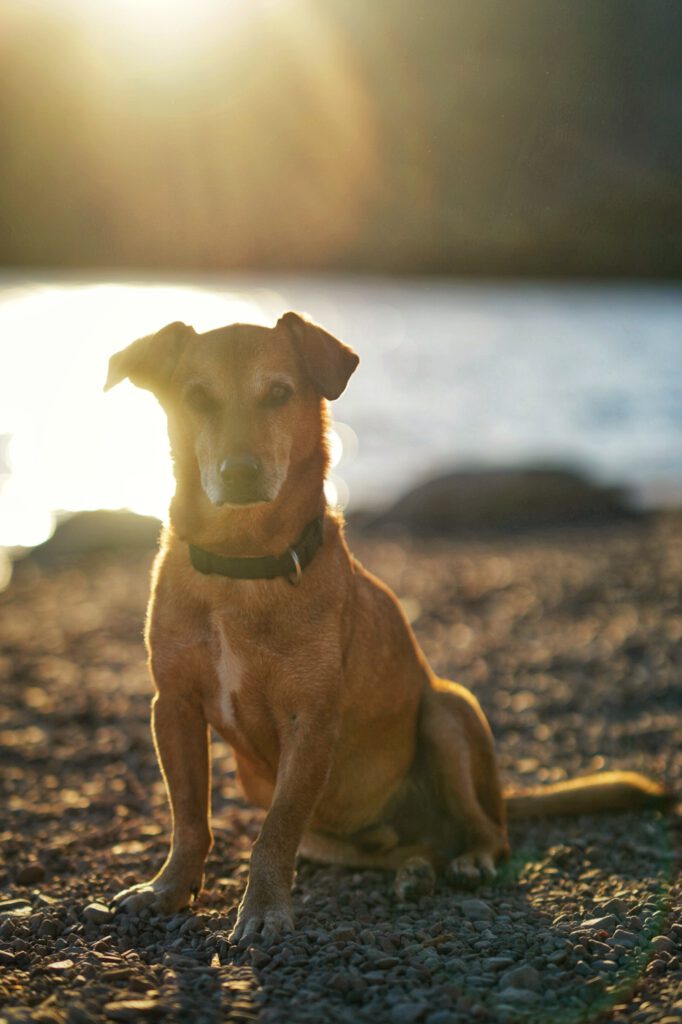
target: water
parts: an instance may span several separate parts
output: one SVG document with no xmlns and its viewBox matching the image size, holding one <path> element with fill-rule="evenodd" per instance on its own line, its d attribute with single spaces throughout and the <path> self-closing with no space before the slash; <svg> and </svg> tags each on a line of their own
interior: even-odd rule
<svg viewBox="0 0 682 1024">
<path fill-rule="evenodd" d="M 294 276 L 164 278 L 98 278 L 5 274 L 0 280 L 0 438 L 0 545 L 34 545 L 50 535 L 56 510 L 124 507 L 162 517 L 172 488 L 163 418 L 153 398 L 125 383 L 106 395 L 101 392 L 109 355 L 135 338 L 178 318 L 203 330 L 236 320 L 271 323 L 287 308 L 305 311 L 358 350 L 362 361 L 347 391 L 333 408 L 338 430 L 334 484 L 340 500 L 354 509 L 383 505 L 420 479 L 453 467 L 548 461 L 580 466 L 602 481 L 629 484 L 643 503 L 676 502 L 682 495 L 682 287 L 671 286 L 516 284 L 477 284 L 423 280 Z"/>
</svg>

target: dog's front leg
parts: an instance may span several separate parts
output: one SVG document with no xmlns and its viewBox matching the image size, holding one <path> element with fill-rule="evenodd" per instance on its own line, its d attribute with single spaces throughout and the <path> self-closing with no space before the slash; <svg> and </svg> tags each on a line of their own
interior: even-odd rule
<svg viewBox="0 0 682 1024">
<path fill-rule="evenodd" d="M 281 748 L 276 783 L 271 806 L 252 850 L 248 884 L 239 907 L 236 923 L 230 937 L 235 942 L 260 932 L 270 940 L 294 927 L 290 892 L 297 849 L 328 778 L 336 732 L 330 722 L 306 721 L 293 715 L 281 738 Z"/>
<path fill-rule="evenodd" d="M 136 885 L 117 894 L 113 901 L 115 907 L 133 913 L 145 907 L 151 907 L 155 912 L 170 914 L 186 906 L 202 885 L 204 861 L 213 843 L 208 821 L 209 767 L 208 726 L 200 702 L 180 696 L 157 694 L 152 705 L 152 726 L 155 744 L 170 800 L 172 817 L 172 840 L 170 852 L 161 870 L 150 882 Z"/>
</svg>

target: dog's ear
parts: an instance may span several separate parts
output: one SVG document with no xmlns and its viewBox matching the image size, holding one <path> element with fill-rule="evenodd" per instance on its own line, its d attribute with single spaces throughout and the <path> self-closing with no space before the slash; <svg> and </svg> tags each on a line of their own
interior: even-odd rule
<svg viewBox="0 0 682 1024">
<path fill-rule="evenodd" d="M 308 373 L 321 395 L 330 400 L 338 398 L 344 390 L 351 375 L 359 364 L 359 357 L 354 351 L 318 325 L 294 312 L 289 311 L 279 319 L 277 326 L 284 326 L 292 337 Z"/>
<path fill-rule="evenodd" d="M 188 339 L 195 335 L 194 329 L 181 322 L 173 322 L 154 334 L 142 337 L 111 357 L 104 391 L 108 390 L 127 378 L 135 385 L 158 394 L 168 384 Z"/>
</svg>

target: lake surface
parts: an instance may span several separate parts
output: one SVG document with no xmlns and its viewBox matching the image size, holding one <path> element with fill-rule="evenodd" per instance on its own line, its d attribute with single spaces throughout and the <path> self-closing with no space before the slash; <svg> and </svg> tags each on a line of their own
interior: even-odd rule
<svg viewBox="0 0 682 1024">
<path fill-rule="evenodd" d="M 106 395 L 101 392 L 110 353 L 177 318 L 204 330 L 237 320 L 271 324 L 287 308 L 305 311 L 359 351 L 361 363 L 345 395 L 333 405 L 337 431 L 333 484 L 340 501 L 352 509 L 383 505 L 422 478 L 454 467 L 511 465 L 541 461 L 580 466 L 602 481 L 630 484 L 643 504 L 677 502 L 682 495 L 682 287 L 633 285 L 477 284 L 446 281 L 310 276 L 97 277 L 17 274 L 0 276 L 0 545 L 34 545 L 50 535 L 55 510 L 125 507 L 162 517 L 172 488 L 163 418 L 152 396 L 125 383 Z"/>
</svg>

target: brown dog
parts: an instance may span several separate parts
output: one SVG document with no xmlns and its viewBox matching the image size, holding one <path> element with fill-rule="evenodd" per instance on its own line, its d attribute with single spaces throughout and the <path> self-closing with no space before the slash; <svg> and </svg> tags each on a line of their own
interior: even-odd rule
<svg viewBox="0 0 682 1024">
<path fill-rule="evenodd" d="M 446 871 L 453 881 L 471 884 L 493 875 L 496 862 L 508 853 L 505 816 L 627 808 L 664 800 L 660 786 L 635 773 L 610 773 L 504 800 L 500 789 L 490 728 L 474 697 L 461 686 L 434 678 L 393 594 L 353 559 L 344 541 L 340 517 L 325 506 L 323 483 L 327 467 L 325 399 L 338 398 L 359 361 L 355 353 L 321 328 L 290 311 L 272 329 L 238 324 L 201 334 L 176 322 L 111 357 L 107 389 L 125 378 L 155 393 L 167 413 L 177 487 L 154 572 L 147 627 L 150 666 L 157 692 L 153 702 L 153 732 L 172 807 L 173 834 L 170 854 L 155 879 L 119 893 L 114 904 L 131 912 L 146 906 L 167 914 L 187 905 L 202 884 L 203 866 L 212 841 L 209 823 L 209 725 L 234 747 L 241 783 L 250 800 L 269 811 L 252 852 L 250 875 L 232 936 L 236 940 L 260 931 L 270 936 L 293 928 L 290 891 L 297 851 L 327 863 L 395 869 L 397 893 L 404 897 L 433 885 L 434 871 Z"/>
</svg>

